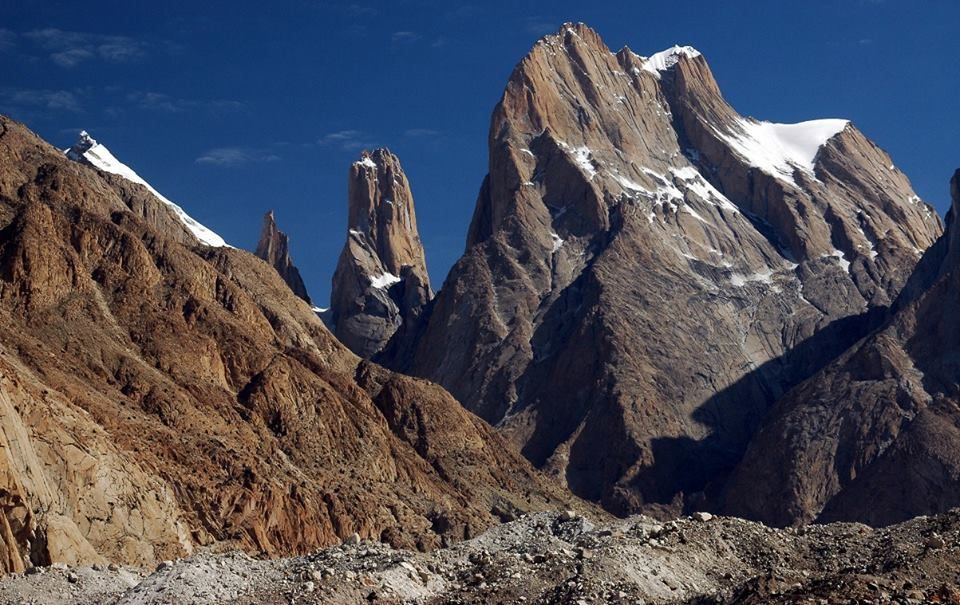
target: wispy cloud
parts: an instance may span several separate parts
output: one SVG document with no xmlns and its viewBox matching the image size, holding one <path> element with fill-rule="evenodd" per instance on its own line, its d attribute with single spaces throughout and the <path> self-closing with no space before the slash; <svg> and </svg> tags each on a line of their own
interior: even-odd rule
<svg viewBox="0 0 960 605">
<path fill-rule="evenodd" d="M 421 39 L 421 35 L 415 32 L 409 31 L 396 31 L 391 34 L 391 41 L 395 44 L 411 44 Z"/>
<path fill-rule="evenodd" d="M 280 157 L 271 151 L 264 149 L 245 147 L 220 147 L 206 151 L 194 161 L 197 163 L 222 167 L 232 167 L 254 163 L 262 163 L 280 161 Z"/>
<path fill-rule="evenodd" d="M 56 28 L 45 28 L 26 32 L 23 36 L 47 52 L 51 61 L 64 68 L 73 67 L 85 61 L 98 60 L 113 63 L 122 63 L 138 60 L 146 54 L 147 43 L 127 36 L 98 34 L 86 32 L 67 31 Z"/>
<path fill-rule="evenodd" d="M 377 144 L 372 137 L 361 131 L 349 129 L 325 134 L 317 141 L 318 145 L 327 146 L 336 146 L 343 150 L 350 151 L 361 149 L 368 149 L 377 147 Z"/>
<path fill-rule="evenodd" d="M 227 111 L 237 111 L 243 109 L 244 105 L 241 101 L 220 99 L 208 100 L 200 100 L 179 98 L 162 93 L 147 91 L 136 91 L 126 94 L 127 101 L 142 109 L 170 113 L 179 113 L 194 110 Z"/>
<path fill-rule="evenodd" d="M 542 36 L 553 32 L 557 30 L 559 26 L 555 21 L 540 17 L 529 17 L 526 22 L 525 30 L 530 34 L 538 36 Z"/>
<path fill-rule="evenodd" d="M 405 130 L 404 135 L 411 138 L 431 138 L 439 136 L 442 134 L 440 131 L 426 128 L 414 128 Z"/>
<path fill-rule="evenodd" d="M 371 6 L 357 3 L 352 3 L 344 7 L 343 10 L 348 16 L 355 17 L 373 17 L 379 14 L 379 10 Z"/>
<path fill-rule="evenodd" d="M 54 111 L 67 111 L 72 112 L 81 111 L 80 102 L 76 94 L 70 91 L 62 90 L 18 88 L 0 88 L 0 107 L 13 111 L 25 109 L 29 110 L 42 109 Z"/>
<path fill-rule="evenodd" d="M 462 4 L 445 12 L 444 14 L 444 18 L 451 21 L 466 21 L 480 16 L 484 11 L 482 7 L 475 4 Z"/>
<path fill-rule="evenodd" d="M 17 44 L 18 35 L 14 31 L 4 28 L 0 28 L 0 51 L 15 47 Z"/>
</svg>

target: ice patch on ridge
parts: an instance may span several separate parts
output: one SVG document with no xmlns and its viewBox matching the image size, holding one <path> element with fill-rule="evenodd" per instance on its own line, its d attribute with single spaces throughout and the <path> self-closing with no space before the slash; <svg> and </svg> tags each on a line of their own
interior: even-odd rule
<svg viewBox="0 0 960 605">
<path fill-rule="evenodd" d="M 118 160 L 106 147 L 95 140 L 85 131 L 81 131 L 79 140 L 74 146 L 64 152 L 69 159 L 79 162 L 85 160 L 99 170 L 120 176 L 125 179 L 143 186 L 162 202 L 170 207 L 179 219 L 200 242 L 210 247 L 230 247 L 223 238 L 191 217 L 178 205 L 162 195 L 132 169 Z"/>
<path fill-rule="evenodd" d="M 683 46 L 675 45 L 675 46 L 655 54 L 645 59 L 642 65 L 642 69 L 652 74 L 659 79 L 661 72 L 665 71 L 678 63 L 681 57 L 692 58 L 701 56 L 701 52 L 690 46 Z"/>
<path fill-rule="evenodd" d="M 795 124 L 783 124 L 759 121 L 738 117 L 734 134 L 716 129 L 714 131 L 751 165 L 774 177 L 794 185 L 794 172 L 798 169 L 813 176 L 816 156 L 822 146 L 830 139 L 845 129 L 850 122 L 842 119 L 825 119 L 808 121 Z"/>
<path fill-rule="evenodd" d="M 388 289 L 393 285 L 400 282 L 401 278 L 385 271 L 382 275 L 371 278 L 371 286 L 378 289 Z"/>
</svg>

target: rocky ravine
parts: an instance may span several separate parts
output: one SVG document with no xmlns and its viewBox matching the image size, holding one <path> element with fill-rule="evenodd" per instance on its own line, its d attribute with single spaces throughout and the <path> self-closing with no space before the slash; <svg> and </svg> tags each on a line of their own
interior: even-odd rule
<svg viewBox="0 0 960 605">
<path fill-rule="evenodd" d="M 846 120 L 821 120 L 787 126 L 740 117 L 724 100 L 703 55 L 690 47 L 677 47 L 644 59 L 627 48 L 613 54 L 591 28 L 569 23 L 537 43 L 515 69 L 491 120 L 488 173 L 480 190 L 463 257 L 455 264 L 431 308 L 412 355 L 384 356 L 389 366 L 437 381 L 520 447 L 529 460 L 559 478 L 575 493 L 617 512 L 672 512 L 719 506 L 724 483 L 773 403 L 791 387 L 814 373 L 872 329 L 898 294 L 923 251 L 941 234 L 941 220 L 916 194 L 889 157 Z"/>
<path fill-rule="evenodd" d="M 775 530 L 753 522 L 700 514 L 666 523 L 638 516 L 598 525 L 573 513 L 539 513 L 499 526 L 472 540 L 427 554 L 392 549 L 379 543 L 349 540 L 343 545 L 298 558 L 261 561 L 239 554 L 199 554 L 187 559 L 162 563 L 155 571 L 142 572 L 129 568 L 53 568 L 39 573 L 8 576 L 0 581 L 0 603 L 147 605 L 175 603 L 179 605 L 324 603 L 511 604 L 681 604 L 860 603 L 883 604 L 960 603 L 956 574 L 960 561 L 960 511 L 880 529 L 857 524 L 830 524 L 794 530 Z"/>
<path fill-rule="evenodd" d="M 953 202 L 945 235 L 927 253 L 896 304 L 896 314 L 880 329 L 783 397 L 750 446 L 729 487 L 727 510 L 778 524 L 794 521 L 859 519 L 870 524 L 888 524 L 910 518 L 920 511 L 938 512 L 960 505 L 960 365 L 960 326 L 955 309 L 960 308 L 960 225 L 956 223 L 960 206 L 960 170 L 950 183 Z M 754 495 L 745 498 L 743 490 L 748 488 Z"/>
<path fill-rule="evenodd" d="M 364 538 L 424 550 L 476 535 L 493 523 L 564 502 L 580 506 L 536 472 L 482 421 L 463 409 L 444 389 L 426 381 L 395 374 L 357 358 L 331 335 L 308 304 L 296 297 L 274 268 L 251 254 L 233 248 L 153 190 L 101 145 L 89 145 L 73 162 L 18 123 L 0 116 L 0 573 L 53 563 L 153 565 L 158 561 L 187 555 L 199 547 L 237 548 L 273 556 L 307 552 L 357 532 Z"/>
<path fill-rule="evenodd" d="M 381 352 L 393 337 L 397 355 L 405 354 L 407 334 L 416 334 L 424 308 L 433 296 L 426 267 L 424 251 L 418 232 L 413 198 L 409 183 L 397 157 L 384 148 L 370 153 L 364 152 L 361 159 L 352 164 L 349 175 L 347 240 L 339 258 L 333 278 L 329 320 L 332 332 L 352 351 L 365 358 L 370 358 Z"/>
</svg>

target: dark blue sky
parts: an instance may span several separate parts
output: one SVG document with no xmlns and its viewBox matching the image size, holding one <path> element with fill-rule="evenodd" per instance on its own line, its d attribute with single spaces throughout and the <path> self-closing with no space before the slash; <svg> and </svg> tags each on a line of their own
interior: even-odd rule
<svg viewBox="0 0 960 605">
<path fill-rule="evenodd" d="M 706 55 L 725 94 L 739 112 L 782 123 L 822 117 L 848 117 L 885 149 L 911 178 L 919 194 L 943 212 L 948 204 L 948 178 L 960 163 L 960 123 L 957 100 L 960 89 L 960 3 L 950 0 L 663 1 L 439 2 L 412 0 L 327 2 L 322 0 L 203 2 L 76 2 L 4 0 L 0 33 L 0 111 L 21 120 L 57 146 L 67 147 L 84 127 L 168 197 L 238 247 L 254 247 L 263 211 L 275 208 L 280 226 L 292 236 L 294 257 L 314 298 L 325 306 L 333 269 L 345 238 L 346 169 L 363 147 L 387 146 L 399 155 L 413 186 L 430 271 L 437 288 L 463 248 L 466 229 L 485 169 L 488 119 L 512 69 L 539 36 L 556 30 L 563 21 L 584 21 L 596 29 L 614 51 L 624 45 L 646 55 L 677 43 L 694 45 Z"/>
</svg>

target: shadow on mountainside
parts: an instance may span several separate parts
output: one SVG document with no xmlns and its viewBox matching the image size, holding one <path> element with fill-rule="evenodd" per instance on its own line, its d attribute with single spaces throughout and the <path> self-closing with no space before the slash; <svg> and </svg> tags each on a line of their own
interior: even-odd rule
<svg viewBox="0 0 960 605">
<path fill-rule="evenodd" d="M 779 399 L 792 388 L 815 374 L 859 340 L 876 330 L 887 316 L 888 308 L 878 307 L 859 315 L 842 318 L 834 321 L 781 356 L 763 364 L 705 401 L 693 412 L 693 419 L 712 429 L 711 435 L 701 440 L 684 437 L 654 439 L 652 445 L 654 464 L 643 469 L 630 482 L 628 490 L 616 490 L 602 504 L 614 514 L 626 514 L 638 503 L 629 501 L 631 494 L 643 493 L 647 498 L 641 503 L 646 507 L 660 505 L 681 513 L 695 510 L 720 510 L 722 491 L 731 473 L 742 458 L 752 438 Z M 743 409 L 764 411 L 755 417 L 743 417 Z M 729 418 L 741 420 L 738 427 L 730 427 Z M 758 396 L 765 396 L 766 401 L 756 402 Z"/>
</svg>

